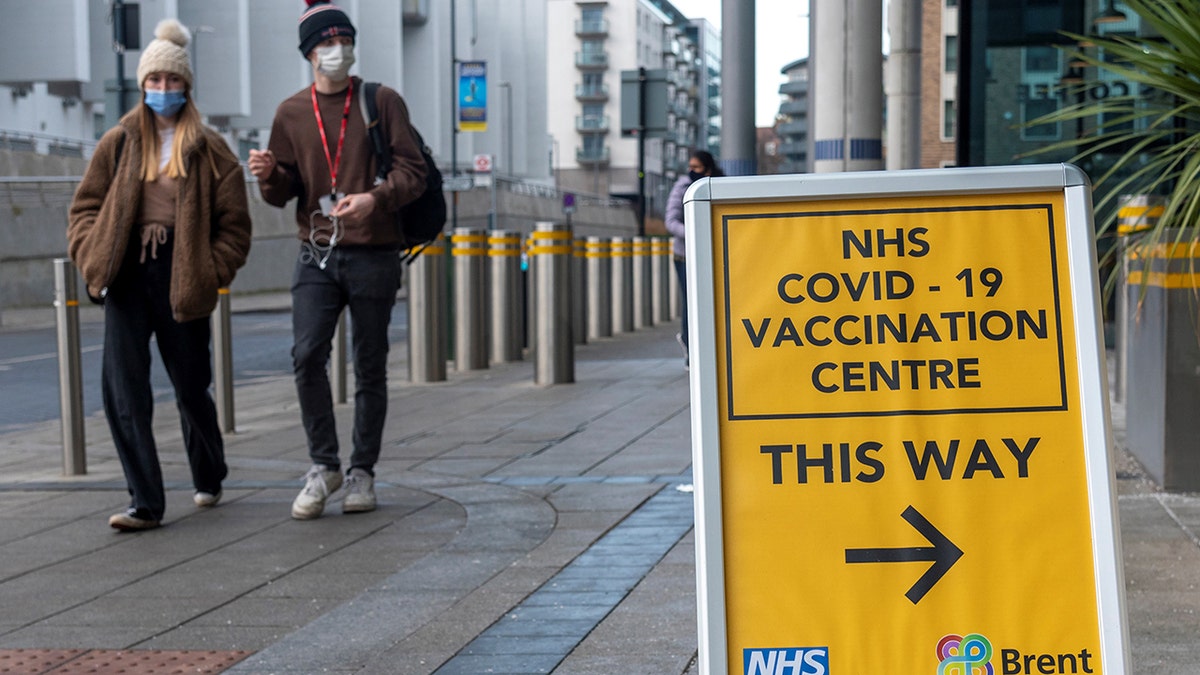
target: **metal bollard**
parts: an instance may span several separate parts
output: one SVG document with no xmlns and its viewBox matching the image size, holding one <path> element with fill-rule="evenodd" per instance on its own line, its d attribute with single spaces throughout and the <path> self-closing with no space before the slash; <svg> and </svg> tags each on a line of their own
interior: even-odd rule
<svg viewBox="0 0 1200 675">
<path fill-rule="evenodd" d="M 477 228 L 456 228 L 451 237 L 455 276 L 454 287 L 455 313 L 455 356 L 456 370 L 460 372 L 488 368 L 488 358 L 486 284 L 485 268 L 487 249 L 487 236 L 485 230 Z"/>
<path fill-rule="evenodd" d="M 535 326 L 534 337 L 535 383 L 542 385 L 574 382 L 574 345 L 572 337 L 571 295 L 570 276 L 574 253 L 570 228 L 564 224 L 549 222 L 537 222 L 531 237 L 529 253 L 533 270 Z"/>
<path fill-rule="evenodd" d="M 681 299 L 682 289 L 680 286 L 678 274 L 675 269 L 675 261 L 673 253 L 668 257 L 668 261 L 670 320 L 677 320 L 681 318 L 682 303 Z"/>
<path fill-rule="evenodd" d="M 490 266 L 491 300 L 491 360 L 496 363 L 513 362 L 522 360 L 524 310 L 521 273 L 521 238 L 519 232 L 507 230 L 493 230 L 488 237 L 488 254 Z"/>
<path fill-rule="evenodd" d="M 594 236 L 588 236 L 585 243 L 585 254 L 587 269 L 588 339 L 594 339 L 612 336 L 612 267 L 610 242 L 605 238 Z"/>
<path fill-rule="evenodd" d="M 670 276 L 674 273 L 671 260 L 671 239 L 658 237 L 652 240 L 652 312 L 655 324 L 665 324 L 671 322 L 670 309 Z"/>
<path fill-rule="evenodd" d="M 347 401 L 347 378 L 346 363 L 347 359 L 346 340 L 346 314 L 347 310 L 343 309 L 339 316 L 332 340 L 329 366 L 330 372 L 331 391 L 334 403 L 344 405 Z"/>
<path fill-rule="evenodd" d="M 633 320 L 635 329 L 643 329 L 653 325 L 652 302 L 652 277 L 650 251 L 651 246 L 649 238 L 644 237 L 633 237 L 632 275 L 633 301 Z"/>
<path fill-rule="evenodd" d="M 82 393 L 82 384 L 76 270 L 67 258 L 54 259 L 55 291 L 55 304 L 56 313 L 63 451 L 63 475 L 83 475 L 87 473 Z"/>
<path fill-rule="evenodd" d="M 614 333 L 629 332 L 634 331 L 632 276 L 633 272 L 632 253 L 632 242 L 630 238 L 614 237 L 611 239 L 612 283 L 612 327 Z"/>
<path fill-rule="evenodd" d="M 1127 385 L 1126 369 L 1130 358 L 1128 350 L 1130 311 L 1126 284 L 1130 270 L 1130 248 L 1139 240 L 1142 233 L 1152 228 L 1165 210 L 1166 198 L 1162 196 L 1138 194 L 1118 195 L 1117 260 L 1116 267 L 1117 281 L 1116 285 L 1115 312 L 1116 345 L 1114 351 L 1114 375 L 1113 400 L 1121 402 L 1126 401 Z"/>
<path fill-rule="evenodd" d="M 573 249 L 571 284 L 572 333 L 575 344 L 586 344 L 588 335 L 588 294 L 587 290 L 588 272 L 586 261 L 585 238 L 575 238 Z"/>
<path fill-rule="evenodd" d="M 235 413 L 233 383 L 232 343 L 230 294 L 228 288 L 219 288 L 218 293 L 218 304 L 211 317 L 212 335 L 214 390 L 214 401 L 220 429 L 224 433 L 233 433 L 235 429 Z"/>
<path fill-rule="evenodd" d="M 447 370 L 446 366 L 448 302 L 446 271 L 446 249 L 444 236 L 440 236 L 426 247 L 409 265 L 407 321 L 408 325 L 408 351 L 409 381 L 415 383 L 427 383 L 447 380 Z"/>
</svg>

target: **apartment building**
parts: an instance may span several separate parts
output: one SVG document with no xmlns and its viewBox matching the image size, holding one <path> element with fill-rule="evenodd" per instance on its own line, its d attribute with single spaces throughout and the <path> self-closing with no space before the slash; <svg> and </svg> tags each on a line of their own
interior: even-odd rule
<svg viewBox="0 0 1200 675">
<path fill-rule="evenodd" d="M 959 17 L 958 0 L 922 0 L 921 56 L 920 151 L 920 168 L 955 166 L 955 138 L 956 134 L 959 51 L 958 33 Z"/>
<path fill-rule="evenodd" d="M 679 173 L 686 171 L 687 157 L 693 149 L 719 142 L 719 97 L 720 47 L 718 31 L 706 21 L 691 21 L 665 0 L 548 0 L 547 118 L 554 151 L 554 171 L 558 187 L 587 194 L 635 198 L 638 194 L 638 166 L 644 166 L 648 218 L 660 217 L 671 184 Z M 666 71 L 666 129 L 646 136 L 642 159 L 636 134 L 621 128 L 621 72 L 641 69 Z"/>
<path fill-rule="evenodd" d="M 812 171 L 808 160 L 809 132 L 808 115 L 809 71 L 807 58 L 801 58 L 782 67 L 781 72 L 786 79 L 779 89 L 782 99 L 775 128 L 779 141 L 777 153 L 783 157 L 778 167 L 778 173 L 802 173 Z"/>
</svg>

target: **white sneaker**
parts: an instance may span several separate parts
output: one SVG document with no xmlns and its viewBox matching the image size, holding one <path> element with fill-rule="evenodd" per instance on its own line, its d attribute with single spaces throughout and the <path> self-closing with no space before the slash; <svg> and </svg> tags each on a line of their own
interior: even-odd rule
<svg viewBox="0 0 1200 675">
<path fill-rule="evenodd" d="M 341 473 L 321 465 L 313 465 L 304 477 L 306 481 L 305 486 L 293 502 L 291 514 L 294 519 L 313 519 L 319 517 L 323 512 L 326 500 L 330 495 L 341 487 L 343 481 Z"/>
<path fill-rule="evenodd" d="M 218 490 L 215 494 L 203 491 L 198 491 L 194 493 L 194 504 L 198 507 L 205 508 L 217 506 L 222 496 L 222 491 Z"/>
<path fill-rule="evenodd" d="M 355 513 L 372 511 L 376 509 L 376 496 L 373 488 L 374 478 L 366 471 L 359 468 L 353 468 L 349 473 L 346 484 L 347 492 L 343 502 L 343 513 Z"/>
<path fill-rule="evenodd" d="M 126 511 L 112 515 L 109 519 L 109 525 L 114 529 L 124 532 L 138 531 L 152 529 L 156 528 L 160 526 L 160 521 L 152 518 L 146 513 L 140 513 L 135 509 L 131 507 Z"/>
</svg>

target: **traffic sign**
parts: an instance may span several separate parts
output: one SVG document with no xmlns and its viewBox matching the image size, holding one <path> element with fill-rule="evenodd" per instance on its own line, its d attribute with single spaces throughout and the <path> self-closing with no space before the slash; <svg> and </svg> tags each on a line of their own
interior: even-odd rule
<svg viewBox="0 0 1200 675">
<path fill-rule="evenodd" d="M 474 157 L 474 169 L 476 173 L 490 173 L 492 169 L 492 156 L 488 154 L 476 154 Z"/>
<path fill-rule="evenodd" d="M 698 508 L 697 532 L 701 673 L 787 673 L 1123 673 L 1129 668 L 1116 528 L 1089 186 L 1085 176 L 1069 164 L 1016 167 L 701 179 L 686 194 L 694 460 Z"/>
</svg>

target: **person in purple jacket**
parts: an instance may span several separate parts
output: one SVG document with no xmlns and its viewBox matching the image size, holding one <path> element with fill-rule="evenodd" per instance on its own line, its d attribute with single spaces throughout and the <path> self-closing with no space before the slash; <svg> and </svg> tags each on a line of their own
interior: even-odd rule
<svg viewBox="0 0 1200 675">
<path fill-rule="evenodd" d="M 688 330 L 685 233 L 683 202 L 684 195 L 689 186 L 702 177 L 715 177 L 724 175 L 717 165 L 713 155 L 707 151 L 699 150 L 693 153 L 689 159 L 687 175 L 679 177 L 672 188 L 667 203 L 665 218 L 666 229 L 673 235 L 673 256 L 674 266 L 678 277 L 682 304 L 681 331 L 675 335 L 685 352 L 684 364 L 686 369 L 689 365 L 688 350 Z"/>
</svg>

